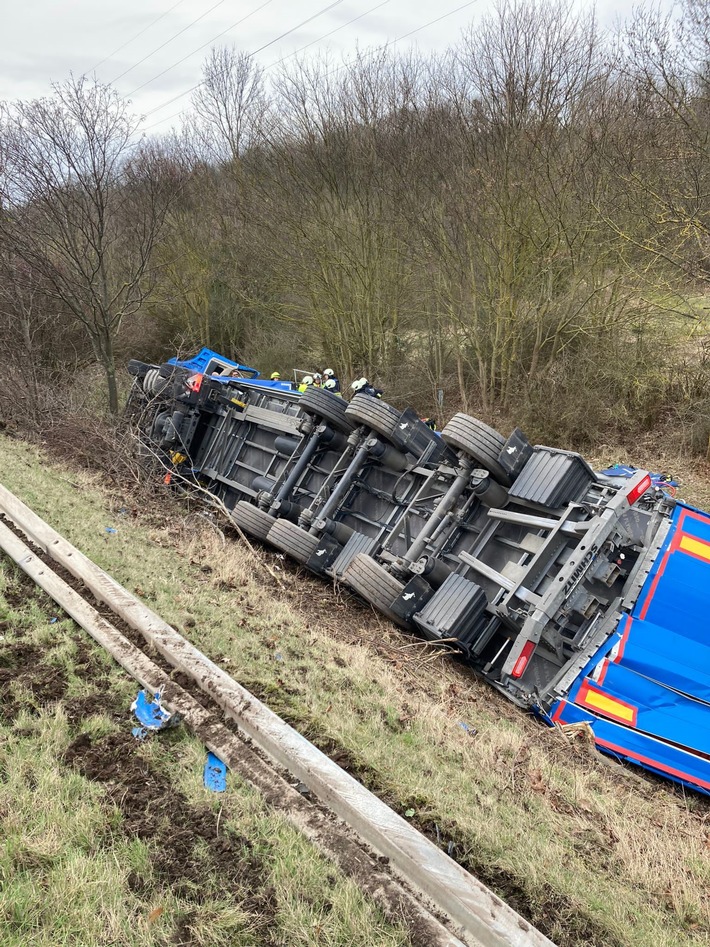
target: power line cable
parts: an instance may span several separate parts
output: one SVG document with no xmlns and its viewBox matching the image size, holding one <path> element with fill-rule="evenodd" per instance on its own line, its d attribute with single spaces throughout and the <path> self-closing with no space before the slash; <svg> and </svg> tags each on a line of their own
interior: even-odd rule
<svg viewBox="0 0 710 947">
<path fill-rule="evenodd" d="M 162 19 L 169 14 L 186 0 L 178 0 L 170 8 L 155 19 L 142 30 L 130 39 L 118 47 L 111 53 L 86 72 L 93 72 L 106 62 L 111 59 L 119 52 L 132 43 L 156 24 Z"/>
<path fill-rule="evenodd" d="M 209 46 L 224 35 L 257 13 L 270 4 L 274 0 L 266 0 L 261 5 L 240 19 L 208 41 L 156 75 L 139 86 L 128 94 L 129 97 L 184 62 L 203 49 L 207 46 Z"/>
<path fill-rule="evenodd" d="M 272 68 L 291 58 L 309 47 L 321 42 L 355 22 L 374 12 L 392 0 L 382 0 L 382 2 L 353 18 L 340 26 L 321 36 L 277 61 L 271 63 L 265 67 L 265 71 Z"/>
<path fill-rule="evenodd" d="M 377 53 L 398 42 L 426 29 L 431 26 L 473 5 L 478 0 L 469 0 L 469 2 L 463 4 L 449 11 L 406 33 L 401 36 L 389 41 L 381 46 L 373 50 L 368 54 L 368 58 L 372 58 Z M 154 114 L 156 112 L 161 110 L 181 98 L 198 88 L 198 87 L 204 83 L 201 81 L 191 88 L 167 101 L 161 105 L 154 108 L 146 113 L 146 116 Z M 161 125 L 179 116 L 182 112 L 178 111 L 165 118 L 159 120 L 144 128 L 143 131 L 148 131 Z M 352 63 L 346 63 L 326 74 L 329 75 L 341 70 Z M 282 38 L 285 34 L 281 34 L 283 35 L 260 49 L 263 49 Z M 272 63 L 268 68 L 278 63 Z M 256 49 L 255 53 L 261 51 Z M 361 17 L 357 17 L 354 19 L 358 19 Z M 373 10 L 378 8 L 376 6 Z M 296 30 L 298 27 L 294 27 Z M 326 34 L 327 36 L 332 34 Z M 327 37 L 321 37 L 322 39 Z"/>
<path fill-rule="evenodd" d="M 119 75 L 112 79 L 110 84 L 113 84 L 143 63 L 157 52 L 162 49 L 197 23 L 224 3 L 227 0 L 217 0 L 219 1 L 202 14 L 155 49 L 153 50 L 132 66 L 125 70 Z"/>
<path fill-rule="evenodd" d="M 435 18 L 427 23 L 391 40 L 367 54 L 368 59 L 392 45 L 417 33 L 427 28 L 456 13 L 473 5 L 478 0 L 469 0 L 469 1 L 450 11 Z M 356 60 L 351 60 L 351 63 L 345 63 L 326 73 L 326 76 L 333 74 L 343 69 L 352 64 Z"/>
<path fill-rule="evenodd" d="M 249 53 L 248 55 L 253 56 L 273 45 L 285 37 L 296 31 L 310 22 L 328 12 L 332 9 L 341 4 L 345 0 L 335 0 L 317 12 L 265 44 Z M 193 86 L 160 105 L 146 112 L 146 116 L 151 115 L 194 91 L 200 86 L 204 84 L 204 79 Z M 149 84 L 152 80 L 143 85 Z"/>
</svg>

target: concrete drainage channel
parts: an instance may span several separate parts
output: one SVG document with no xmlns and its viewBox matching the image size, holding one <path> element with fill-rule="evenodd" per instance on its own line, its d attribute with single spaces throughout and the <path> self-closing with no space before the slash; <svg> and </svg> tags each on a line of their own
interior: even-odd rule
<svg viewBox="0 0 710 947">
<path fill-rule="evenodd" d="M 372 867 L 358 873 L 358 884 L 367 876 L 367 891 L 390 916 L 395 905 L 397 920 L 407 919 L 414 944 L 431 947 L 554 947 L 551 941 L 524 920 L 505 903 L 270 710 L 122 586 L 68 542 L 9 491 L 0 484 L 0 513 L 46 555 L 39 557 L 8 526 L 0 522 L 0 549 L 10 557 L 123 667 L 139 684 L 154 691 L 164 686 L 163 704 L 183 717 L 185 722 L 212 752 L 262 793 L 272 806 L 279 799 L 286 816 L 344 870 L 369 858 Z M 174 681 L 46 564 L 46 556 L 57 563 L 162 655 L 171 667 L 187 675 L 215 704 L 211 712 Z M 304 783 L 320 805 L 311 804 L 279 773 L 285 769 L 295 781 Z M 222 723 L 225 716 L 278 768 L 279 772 Z M 383 855 L 391 870 L 386 872 L 379 861 Z M 338 832 L 338 819 L 345 823 Z"/>
</svg>

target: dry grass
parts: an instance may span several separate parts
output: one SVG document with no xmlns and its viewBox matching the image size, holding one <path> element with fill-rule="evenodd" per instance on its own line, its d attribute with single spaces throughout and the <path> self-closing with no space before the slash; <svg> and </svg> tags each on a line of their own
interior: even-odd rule
<svg viewBox="0 0 710 947">
<path fill-rule="evenodd" d="M 252 552 L 191 511 L 174 510 L 168 517 L 147 510 L 115 518 L 126 499 L 109 494 L 92 474 L 49 470 L 38 452 L 16 442 L 4 441 L 0 479 L 72 541 L 141 597 L 317 744 L 322 746 L 402 812 L 413 810 L 412 819 L 563 947 L 598 945 L 605 947 L 688 947 L 710 942 L 710 810 L 706 801 L 606 759 L 591 749 L 583 731 L 559 732 L 542 727 L 445 655 L 403 634 L 349 596 L 295 570 L 274 553 Z M 627 456 L 602 448 L 598 462 L 628 461 L 642 466 L 642 452 Z M 707 487 L 698 468 L 687 498 L 699 503 Z M 280 578 L 278 586 L 264 564 Z M 119 530 L 107 535 L 107 524 Z"/>
<path fill-rule="evenodd" d="M 120 771 L 106 780 L 77 771 L 66 759 L 80 735 L 89 736 L 96 746 L 115 738 L 131 741 L 130 703 L 138 687 L 69 621 L 51 622 L 57 608 L 5 561 L 0 560 L 0 672 L 12 667 L 14 649 L 32 649 L 32 659 L 16 667 L 17 677 L 3 692 L 0 708 L 0 943 L 5 947 L 57 947 L 60 943 L 88 947 L 164 947 L 178 943 L 216 947 L 255 947 L 266 942 L 313 947 L 324 942 L 339 947 L 407 947 L 407 933 L 385 922 L 377 909 L 281 817 L 266 807 L 260 797 L 232 775 L 225 793 L 217 797 L 201 786 L 206 749 L 181 727 L 122 752 Z M 125 765 L 142 776 L 121 782 Z M 130 800 L 141 793 L 140 805 Z"/>
</svg>

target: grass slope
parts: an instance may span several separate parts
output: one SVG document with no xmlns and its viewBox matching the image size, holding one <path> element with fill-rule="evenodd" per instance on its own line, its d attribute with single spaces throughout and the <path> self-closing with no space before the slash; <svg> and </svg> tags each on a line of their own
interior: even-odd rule
<svg viewBox="0 0 710 947">
<path fill-rule="evenodd" d="M 281 558 L 225 538 L 196 511 L 168 503 L 166 512 L 135 509 L 131 498 L 112 495 L 96 475 L 62 469 L 33 447 L 0 438 L 0 481 L 324 750 L 421 827 L 562 947 L 683 947 L 710 943 L 710 843 L 707 802 L 601 758 L 582 738 L 564 737 L 537 724 L 464 669 L 360 607 L 349 595 L 289 569 Z M 64 661 L 69 690 L 57 701 L 27 695 L 29 709 L 3 726 L 0 773 L 29 772 L 36 758 L 52 791 L 40 795 L 16 777 L 0 776 L 0 819 L 13 830 L 1 850 L 0 877 L 11 879 L 0 895 L 0 943 L 168 943 L 155 930 L 170 923 L 175 932 L 194 908 L 157 877 L 140 898 L 126 881 L 133 863 L 151 864 L 152 854 L 117 828 L 136 814 L 123 812 L 108 788 L 58 761 L 77 741 L 66 706 L 84 684 L 71 655 L 80 634 L 71 624 L 24 616 L 28 606 L 13 604 L 13 572 L 5 566 L 5 607 L 49 664 Z M 261 855 L 255 871 L 279 897 L 252 909 L 239 893 L 229 900 L 210 882 L 197 924 L 225 925 L 224 943 L 403 943 L 350 889 L 327 868 L 309 873 L 303 866 L 317 863 L 312 853 L 296 862 L 302 843 L 269 835 L 258 803 L 232 786 L 224 807 L 234 814 L 232 823 Z M 201 748 L 178 731 L 141 748 L 142 763 L 169 775 L 187 807 L 221 805 L 200 788 Z M 95 913 L 101 930 L 120 930 L 113 940 L 61 940 L 52 911 L 39 914 L 47 885 L 67 885 L 77 898 L 88 870 L 99 873 L 86 887 L 82 912 Z M 101 694 L 95 697 L 96 711 L 79 725 L 118 741 L 128 725 L 126 709 L 134 686 L 97 656 L 123 716 L 105 716 Z M 36 828 L 28 819 L 32 801 L 48 796 L 61 811 Z M 257 920 L 264 913 L 279 930 L 295 925 L 268 941 Z M 209 839 L 204 840 L 208 879 L 214 870 Z M 296 892 L 300 879 L 313 885 L 311 896 Z M 188 943 L 223 943 L 211 933 Z M 147 922 L 156 906 L 166 908 L 157 920 Z M 142 927 L 121 940 L 137 917 Z M 280 578 L 278 586 L 262 563 L 267 562 Z M 92 773 L 84 754 L 78 771 Z M 36 930 L 34 942 L 15 932 Z M 16 637 L 3 618 L 6 641 Z M 77 807 L 87 807 L 84 819 L 74 818 Z"/>
</svg>

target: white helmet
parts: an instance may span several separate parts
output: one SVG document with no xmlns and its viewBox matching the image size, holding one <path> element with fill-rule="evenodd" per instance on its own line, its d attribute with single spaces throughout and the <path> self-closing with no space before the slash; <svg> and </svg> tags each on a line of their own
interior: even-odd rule
<svg viewBox="0 0 710 947">
<path fill-rule="evenodd" d="M 351 385 L 351 389 L 356 392 L 364 388 L 368 383 L 367 377 L 362 377 L 355 380 Z"/>
<path fill-rule="evenodd" d="M 302 380 L 302 384 L 309 386 L 313 385 L 314 381 L 313 377 L 309 375 L 305 375 Z"/>
<path fill-rule="evenodd" d="M 323 376 L 326 378 L 334 378 L 335 374 L 333 370 L 329 368 L 328 368 L 323 371 Z"/>
<path fill-rule="evenodd" d="M 332 378 L 327 378 L 322 387 L 326 390 L 334 390 L 336 387 L 336 381 Z"/>
</svg>

